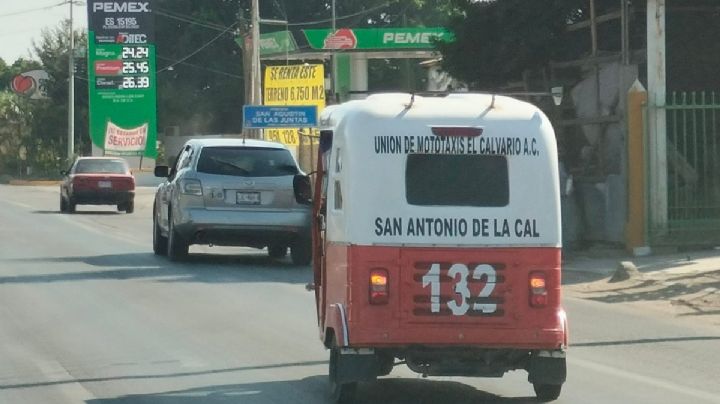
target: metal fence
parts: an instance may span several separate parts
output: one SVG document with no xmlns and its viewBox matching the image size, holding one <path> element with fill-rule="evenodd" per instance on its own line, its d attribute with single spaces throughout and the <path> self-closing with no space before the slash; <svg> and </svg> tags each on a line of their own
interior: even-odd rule
<svg viewBox="0 0 720 404">
<path fill-rule="evenodd" d="M 667 119 L 667 152 L 668 228 L 665 235 L 677 243 L 689 241 L 716 243 L 720 242 L 720 95 L 713 92 L 676 92 L 669 95 L 665 108 Z"/>
</svg>

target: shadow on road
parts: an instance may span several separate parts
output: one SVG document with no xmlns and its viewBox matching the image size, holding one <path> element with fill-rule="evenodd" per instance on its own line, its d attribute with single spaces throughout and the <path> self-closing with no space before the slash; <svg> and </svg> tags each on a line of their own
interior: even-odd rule
<svg viewBox="0 0 720 404">
<path fill-rule="evenodd" d="M 677 277 L 669 277 L 662 281 L 650 279 L 643 279 L 636 281 L 627 281 L 628 285 L 623 287 L 614 287 L 609 283 L 607 289 L 598 289 L 587 292 L 587 299 L 607 303 L 616 303 L 646 301 L 666 301 L 675 304 L 683 304 L 693 309 L 693 301 L 700 301 L 704 299 L 717 299 L 716 291 L 720 286 L 720 270 Z M 703 310 L 698 310 L 698 314 L 705 314 Z"/>
<path fill-rule="evenodd" d="M 191 254 L 186 261 L 177 263 L 150 253 L 137 253 L 68 257 L 45 257 L 10 259 L 4 262 L 27 263 L 71 264 L 83 264 L 101 269 L 77 270 L 70 272 L 60 272 L 0 277 L 0 284 L 45 283 L 96 280 L 122 280 L 150 278 L 157 282 L 197 282 L 201 283 L 270 282 L 304 284 L 311 281 L 312 275 L 309 266 L 294 266 L 288 258 L 277 260 L 271 259 L 264 251 L 256 254 L 230 255 Z M 65 269 L 73 265 L 48 265 L 48 268 Z"/>
<path fill-rule="evenodd" d="M 37 214 L 52 214 L 75 215 L 97 215 L 101 216 L 114 215 L 125 214 L 125 212 L 109 211 L 94 211 L 89 210 L 77 211 L 73 213 L 64 213 L 57 210 L 35 210 L 30 213 Z"/>
<path fill-rule="evenodd" d="M 713 341 L 720 340 L 720 336 L 701 336 L 697 337 L 677 337 L 655 338 L 629 340 L 607 341 L 576 343 L 571 344 L 572 348 L 594 347 L 609 346 L 631 345 L 640 344 L 649 344 L 673 342 L 707 341 Z"/>
<path fill-rule="evenodd" d="M 56 380 L 31 383 L 23 383 L 7 385 L 0 385 L 0 390 L 21 389 L 80 383 L 93 383 L 119 381 L 134 380 L 141 380 L 164 379 L 183 377 L 203 376 L 219 374 L 233 373 L 247 371 L 297 367 L 321 365 L 326 365 L 328 361 L 307 361 L 300 362 L 273 364 L 250 366 L 237 367 L 221 369 L 215 369 L 200 371 L 193 371 L 177 372 L 161 374 L 133 375 L 125 375 L 106 377 L 99 377 L 77 378 L 61 380 Z"/>
<path fill-rule="evenodd" d="M 608 278 L 605 274 L 600 273 L 580 271 L 563 268 L 562 275 L 562 285 L 573 285 L 592 282 Z"/>
<path fill-rule="evenodd" d="M 658 284 L 654 281 L 648 280 L 627 288 L 615 289 L 609 289 L 608 292 L 613 292 L 612 294 L 603 296 L 592 297 L 589 299 L 607 303 L 615 303 L 641 301 L 662 300 L 668 301 L 677 296 L 699 292 L 707 288 L 705 284 L 699 284 L 691 286 L 682 284 L 674 284 L 666 285 L 654 290 L 642 291 L 637 291 L 637 289 L 646 288 Z"/>
<path fill-rule="evenodd" d="M 86 404 L 176 404 L 205 403 L 209 404 L 222 403 L 262 404 L 273 403 L 332 403 L 328 396 L 326 376 L 313 376 L 299 380 L 212 386 L 150 394 L 128 395 L 116 398 L 87 400 Z M 357 389 L 356 404 L 440 404 L 451 403 L 455 404 L 498 403 L 538 403 L 534 397 L 508 398 L 477 390 L 473 387 L 458 382 L 429 380 L 388 378 L 372 383 L 361 383 Z"/>
</svg>

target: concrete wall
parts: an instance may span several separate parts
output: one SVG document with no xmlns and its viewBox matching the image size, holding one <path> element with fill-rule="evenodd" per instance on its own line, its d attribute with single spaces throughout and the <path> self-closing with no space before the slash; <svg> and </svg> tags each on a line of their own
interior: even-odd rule
<svg viewBox="0 0 720 404">
<path fill-rule="evenodd" d="M 572 88 L 570 97 L 578 118 L 620 117 L 620 122 L 581 125 L 577 134 L 585 138 L 587 145 L 580 151 L 583 164 L 596 167 L 585 178 L 576 178 L 575 195 L 566 202 L 567 208 L 572 214 L 563 215 L 563 219 L 569 221 L 564 227 L 578 230 L 566 235 L 566 243 L 581 241 L 624 242 L 627 211 L 627 147 L 626 128 L 627 92 L 638 76 L 638 67 L 634 65 L 623 65 L 618 62 L 601 66 L 597 75 L 592 68 L 585 72 L 584 79 Z"/>
</svg>

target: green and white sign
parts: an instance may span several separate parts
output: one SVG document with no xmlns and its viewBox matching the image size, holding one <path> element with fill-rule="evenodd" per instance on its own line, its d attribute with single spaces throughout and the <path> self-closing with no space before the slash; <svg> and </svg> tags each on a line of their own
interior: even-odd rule
<svg viewBox="0 0 720 404">
<path fill-rule="evenodd" d="M 292 52 L 298 49 L 295 39 L 289 31 L 280 31 L 261 35 L 259 43 L 260 47 L 260 55 L 263 56 L 273 54 Z"/>
<path fill-rule="evenodd" d="M 377 50 L 384 49 L 434 49 L 434 40 L 453 41 L 452 33 L 443 28 L 395 28 L 373 29 L 356 29 L 342 28 L 334 31 L 330 29 L 307 29 L 303 31 L 311 48 L 316 49 L 351 49 L 366 50 L 373 49 Z"/>
<path fill-rule="evenodd" d="M 94 145 L 104 150 L 105 155 L 130 155 L 157 158 L 156 71 L 152 1 L 108 1 L 88 0 L 88 45 L 89 106 L 90 112 L 90 134 Z"/>
</svg>

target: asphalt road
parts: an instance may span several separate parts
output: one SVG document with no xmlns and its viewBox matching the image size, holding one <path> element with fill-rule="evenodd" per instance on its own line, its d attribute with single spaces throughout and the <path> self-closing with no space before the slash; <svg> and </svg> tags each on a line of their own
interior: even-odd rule
<svg viewBox="0 0 720 404">
<path fill-rule="evenodd" d="M 92 404 L 145 403 L 326 403 L 327 355 L 317 338 L 313 296 L 303 288 L 311 278 L 310 268 L 269 260 L 264 251 L 245 249 L 191 248 L 192 257 L 188 263 L 174 264 L 151 253 L 151 188 L 139 188 L 135 214 L 121 214 L 108 207 L 80 207 L 77 215 L 58 214 L 58 188 L 0 186 L 0 403 L 88 403 Z M 671 318 L 655 312 L 568 297 L 565 301 L 571 324 L 568 379 L 558 403 L 720 403 L 720 328 L 701 325 L 689 318 Z M 513 372 L 500 379 L 446 378 L 422 378 L 400 366 L 391 375 L 374 384 L 362 384 L 359 390 L 359 403 L 535 403 L 525 372 Z M 578 281 L 577 276 L 567 276 L 568 281 Z"/>
</svg>

